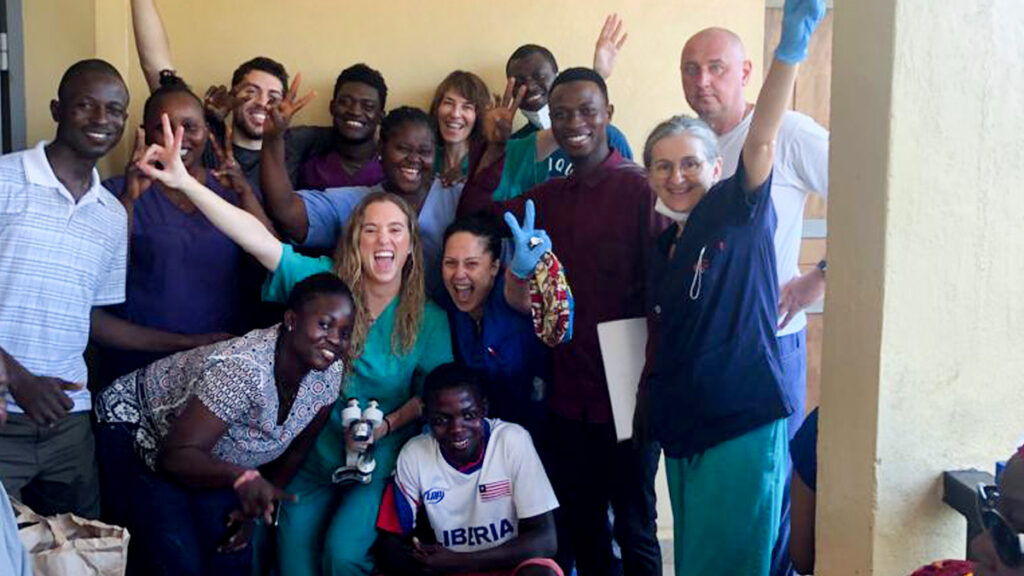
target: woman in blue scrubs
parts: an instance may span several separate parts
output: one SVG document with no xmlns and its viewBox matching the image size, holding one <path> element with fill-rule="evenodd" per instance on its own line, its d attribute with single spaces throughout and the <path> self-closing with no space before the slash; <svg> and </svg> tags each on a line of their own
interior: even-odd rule
<svg viewBox="0 0 1024 576">
<path fill-rule="evenodd" d="M 721 181 L 722 164 L 714 134 L 704 121 L 680 115 L 657 126 L 645 145 L 644 157 L 659 212 L 676 221 L 658 239 L 652 255 L 648 305 L 653 356 L 639 399 L 641 429 L 648 413 L 655 437 L 664 448 L 674 524 L 676 574 L 769 575 L 772 548 L 777 536 L 788 461 L 786 418 L 793 409 L 781 386 L 776 334 L 778 293 L 773 238 L 776 220 L 770 193 L 775 138 L 792 95 L 799 62 L 806 58 L 808 41 L 825 13 L 823 0 L 786 0 L 782 38 L 757 102 L 736 175 Z"/>
<path fill-rule="evenodd" d="M 531 314 L 529 281 L 514 274 L 513 267 L 504 267 L 500 259 L 502 245 L 500 224 L 493 217 L 482 214 L 459 218 L 445 230 L 441 273 L 446 293 L 439 303 L 447 310 L 453 337 L 453 350 L 458 361 L 487 375 L 491 415 L 522 425 L 536 437 L 544 414 L 542 401 L 545 384 L 550 378 L 550 348 L 536 334 Z M 556 296 L 549 302 L 566 304 L 572 292 L 550 287 L 544 290 Z M 551 277 L 562 284 L 567 285 L 560 267 Z M 543 273 L 550 270 L 544 262 L 553 263 L 553 259 L 538 261 Z M 549 309 L 545 307 L 537 312 L 543 316 Z"/>
</svg>

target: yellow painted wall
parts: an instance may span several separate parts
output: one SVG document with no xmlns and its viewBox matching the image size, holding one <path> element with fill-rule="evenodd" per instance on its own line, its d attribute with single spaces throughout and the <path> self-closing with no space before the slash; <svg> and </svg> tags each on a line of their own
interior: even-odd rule
<svg viewBox="0 0 1024 576">
<path fill-rule="evenodd" d="M 94 55 L 96 50 L 95 31 L 95 7 L 90 0 L 30 0 L 22 2 L 25 45 L 24 49 L 26 78 L 25 83 L 27 145 L 32 146 L 41 139 L 52 139 L 56 131 L 49 111 L 49 102 L 55 98 L 60 77 L 64 70 L 77 60 Z"/>
<path fill-rule="evenodd" d="M 1024 62 L 1020 60 L 1024 7 L 1018 0 L 960 0 L 936 9 L 933 0 L 877 0 L 873 2 L 836 2 L 835 14 L 831 178 L 829 201 L 829 281 L 826 309 L 818 488 L 818 576 L 902 575 L 933 559 L 964 557 L 965 521 L 941 502 L 941 473 L 945 470 L 973 467 L 992 471 L 994 462 L 1011 454 L 1024 428 L 1021 376 L 1024 371 L 1024 302 L 1019 297 L 1024 280 L 1024 253 L 1020 221 L 1024 200 L 1017 184 L 1024 178 L 1024 111 L 1019 104 L 1024 88 Z"/>
<path fill-rule="evenodd" d="M 735 30 L 745 39 L 755 64 L 754 79 L 760 79 L 764 13 L 764 0 L 662 0 L 641 2 L 524 0 L 511 4 L 463 0 L 386 0 L 362 3 L 321 0 L 157 0 L 171 41 L 175 66 L 200 94 L 212 83 L 228 83 L 234 67 L 259 53 L 282 61 L 292 73 L 303 71 L 305 88 L 315 88 L 320 95 L 297 120 L 303 123 L 327 123 L 330 93 L 338 71 L 361 60 L 382 71 L 389 86 L 389 107 L 405 104 L 427 106 L 435 85 L 450 71 L 460 67 L 480 74 L 495 92 L 504 88 L 504 63 L 513 49 L 525 42 L 539 43 L 553 49 L 561 67 L 590 64 L 594 42 L 606 14 L 616 10 L 624 17 L 630 37 L 609 87 L 615 110 L 614 122 L 627 134 L 635 151 L 658 120 L 687 109 L 679 79 L 679 54 L 686 37 L 704 27 L 718 24 Z M 51 98 L 62 70 L 78 56 L 92 56 L 94 50 L 128 73 L 135 123 L 146 91 L 130 35 L 127 0 L 31 0 L 25 2 L 30 143 L 53 133 L 48 117 L 40 114 L 39 98 Z M 123 142 L 110 164 L 122 165 L 128 142 Z M 750 98 L 756 97 L 756 85 L 750 87 Z M 54 40 L 67 37 L 75 43 Z"/>
</svg>

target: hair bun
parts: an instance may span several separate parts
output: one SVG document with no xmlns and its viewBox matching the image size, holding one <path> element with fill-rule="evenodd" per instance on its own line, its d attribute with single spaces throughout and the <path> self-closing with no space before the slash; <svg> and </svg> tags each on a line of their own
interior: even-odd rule
<svg viewBox="0 0 1024 576">
<path fill-rule="evenodd" d="M 177 75 L 175 70 L 169 69 L 160 70 L 159 77 L 159 81 L 160 87 L 181 87 L 188 88 L 187 84 L 181 77 Z"/>
</svg>

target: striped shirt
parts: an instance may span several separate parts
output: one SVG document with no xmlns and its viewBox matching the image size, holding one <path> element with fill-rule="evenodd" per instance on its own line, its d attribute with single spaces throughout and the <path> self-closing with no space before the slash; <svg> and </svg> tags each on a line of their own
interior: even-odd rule
<svg viewBox="0 0 1024 576">
<path fill-rule="evenodd" d="M 117 199 L 101 186 L 98 172 L 94 168 L 90 189 L 77 202 L 52 171 L 42 142 L 33 149 L 0 157 L 0 346 L 34 375 L 60 378 L 72 382 L 86 384 L 87 372 L 83 354 L 89 338 L 91 308 L 124 302 L 127 247 L 126 213 Z M 92 401 L 84 385 L 82 390 L 70 392 L 75 412 L 90 410 Z M 8 394 L 7 407 L 12 412 L 23 412 Z"/>
</svg>

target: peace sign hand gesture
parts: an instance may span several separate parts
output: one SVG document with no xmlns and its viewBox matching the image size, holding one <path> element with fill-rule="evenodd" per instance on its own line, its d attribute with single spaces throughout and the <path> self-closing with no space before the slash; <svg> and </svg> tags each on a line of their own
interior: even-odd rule
<svg viewBox="0 0 1024 576">
<path fill-rule="evenodd" d="M 494 103 L 487 111 L 484 117 L 483 128 L 485 139 L 491 144 L 503 144 L 509 139 L 514 118 L 526 91 L 526 86 L 521 86 L 517 91 L 514 78 L 509 78 L 503 96 L 499 98 L 495 93 L 494 98 Z"/>
<path fill-rule="evenodd" d="M 189 180 L 194 180 L 185 167 L 180 154 L 184 131 L 184 126 L 179 126 L 176 130 L 172 130 L 168 116 L 165 112 L 161 118 L 164 144 L 151 144 L 145 151 L 141 158 L 135 163 L 142 173 L 150 178 L 158 181 L 170 188 L 181 190 Z"/>
<path fill-rule="evenodd" d="M 606 19 L 595 46 L 593 65 L 594 70 L 600 74 L 603 78 L 607 79 L 612 75 L 618 54 L 628 37 L 628 33 L 622 33 L 623 22 L 617 14 L 610 14 Z"/>
<path fill-rule="evenodd" d="M 535 230 L 535 207 L 532 200 L 527 200 L 525 205 L 524 218 L 522 227 L 511 212 L 506 212 L 504 218 L 511 231 L 515 248 L 513 257 L 510 264 L 510 271 L 519 278 L 527 278 L 534 272 L 544 253 L 552 251 L 552 244 L 550 238 L 544 230 Z"/>
<path fill-rule="evenodd" d="M 316 91 L 311 91 L 301 98 L 297 100 L 298 89 L 301 83 L 301 73 L 297 73 L 287 93 L 277 104 L 269 108 L 267 117 L 263 125 L 263 138 L 281 138 L 288 128 L 292 118 L 316 96 Z"/>
<path fill-rule="evenodd" d="M 225 128 L 225 134 L 223 147 L 217 140 L 211 132 L 209 138 L 216 161 L 217 168 L 210 172 L 222 186 L 234 190 L 241 195 L 253 191 L 233 153 L 232 139 L 233 133 L 233 123 L 226 123 Z"/>
</svg>

